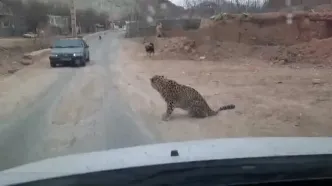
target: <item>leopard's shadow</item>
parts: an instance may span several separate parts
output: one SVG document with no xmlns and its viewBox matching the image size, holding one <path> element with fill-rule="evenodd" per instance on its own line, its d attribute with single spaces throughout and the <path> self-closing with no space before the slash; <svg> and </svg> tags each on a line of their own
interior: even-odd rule
<svg viewBox="0 0 332 186">
<path fill-rule="evenodd" d="M 170 122 L 183 121 L 190 121 L 199 120 L 206 119 L 204 118 L 200 118 L 192 117 L 186 112 L 180 112 L 178 113 L 172 113 L 171 118 L 169 120 Z"/>
</svg>

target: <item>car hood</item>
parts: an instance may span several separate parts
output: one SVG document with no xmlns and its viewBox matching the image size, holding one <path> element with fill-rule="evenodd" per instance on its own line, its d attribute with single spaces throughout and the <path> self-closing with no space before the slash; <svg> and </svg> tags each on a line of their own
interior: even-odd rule
<svg viewBox="0 0 332 186">
<path fill-rule="evenodd" d="M 77 53 L 81 53 L 83 52 L 83 48 L 52 48 L 51 53 L 54 54 L 62 54 L 67 53 L 65 54 L 70 53 L 70 54 Z"/>
<path fill-rule="evenodd" d="M 96 152 L 78 154 L 48 159 L 33 163 L 28 164 L 0 172 L 0 185 L 7 185 L 65 176 L 110 170 L 146 166 L 185 162 L 211 160 L 217 160 L 241 158 L 253 158 L 279 156 L 313 155 L 326 154 L 332 154 L 332 138 L 326 137 L 319 138 L 307 137 L 302 138 L 237 138 L 180 142 L 140 146 L 111 150 Z M 171 156 L 172 150 L 178 150 L 179 156 Z"/>
</svg>

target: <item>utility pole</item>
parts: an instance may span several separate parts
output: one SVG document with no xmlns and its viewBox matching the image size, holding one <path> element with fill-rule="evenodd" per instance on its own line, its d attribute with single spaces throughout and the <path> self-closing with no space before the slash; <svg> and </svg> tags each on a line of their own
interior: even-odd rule
<svg viewBox="0 0 332 186">
<path fill-rule="evenodd" d="M 292 6 L 291 8 L 292 4 L 292 1 L 290 0 L 285 0 L 285 4 L 288 8 L 288 11 L 286 19 L 286 23 L 290 25 L 291 24 L 293 23 L 293 19 Z"/>
<path fill-rule="evenodd" d="M 71 23 L 72 37 L 77 37 L 77 31 L 76 16 L 76 11 L 75 4 L 75 0 L 71 0 L 70 14 L 71 16 Z"/>
</svg>

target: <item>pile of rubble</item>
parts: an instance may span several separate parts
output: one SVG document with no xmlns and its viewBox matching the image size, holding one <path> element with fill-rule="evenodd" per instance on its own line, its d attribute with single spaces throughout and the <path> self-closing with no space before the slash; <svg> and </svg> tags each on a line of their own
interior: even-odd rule
<svg viewBox="0 0 332 186">
<path fill-rule="evenodd" d="M 195 52 L 196 45 L 195 41 L 187 39 L 186 37 L 176 37 L 174 38 L 170 38 L 162 39 L 158 40 L 158 45 L 160 46 L 159 51 L 160 52 L 183 52 L 190 53 Z"/>
<path fill-rule="evenodd" d="M 241 43 L 228 42 L 224 42 L 209 40 L 202 41 L 201 39 L 199 42 L 193 40 L 186 37 L 175 37 L 173 38 L 163 38 L 157 40 L 157 49 L 158 55 L 155 56 L 155 59 L 171 59 L 194 60 L 204 60 L 219 61 L 223 59 L 227 59 L 237 57 L 257 57 L 261 58 L 264 54 L 268 56 L 268 52 L 261 46 L 252 46 Z M 278 51 L 276 49 L 271 51 Z"/>
<path fill-rule="evenodd" d="M 332 65 L 332 38 L 319 40 L 314 38 L 312 41 L 298 44 L 286 47 L 287 46 L 267 46 L 249 45 L 241 43 L 229 42 L 208 41 L 203 43 L 183 37 L 176 37 L 174 38 L 164 38 L 158 40 L 158 52 L 157 59 L 162 58 L 173 59 L 196 60 L 204 60 L 219 61 L 224 59 L 250 57 L 271 60 L 282 64 L 299 63 L 326 65 Z"/>
<path fill-rule="evenodd" d="M 313 64 L 326 65 L 331 66 L 332 64 L 332 38 L 327 38 L 329 39 L 321 39 L 323 40 L 313 39 L 312 41 L 291 46 L 282 48 L 280 48 L 279 53 L 278 55 L 274 56 L 274 59 L 278 60 L 280 62 L 285 64 L 290 63 L 302 63 Z"/>
</svg>

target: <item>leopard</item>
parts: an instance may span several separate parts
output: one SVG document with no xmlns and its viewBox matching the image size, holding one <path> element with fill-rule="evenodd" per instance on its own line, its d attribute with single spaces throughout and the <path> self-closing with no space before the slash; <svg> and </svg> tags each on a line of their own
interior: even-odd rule
<svg viewBox="0 0 332 186">
<path fill-rule="evenodd" d="M 162 116 L 162 121 L 167 121 L 170 119 L 173 112 L 175 108 L 179 108 L 188 112 L 188 115 L 193 118 L 204 118 L 217 115 L 220 111 L 225 110 L 235 109 L 235 105 L 233 104 L 226 105 L 221 107 L 217 110 L 212 110 L 210 106 L 209 106 L 207 102 L 199 92 L 193 88 L 189 86 L 177 83 L 175 80 L 169 79 L 162 75 L 155 75 L 150 78 L 150 82 L 153 89 L 154 89 L 159 93 L 166 103 L 166 112 Z"/>
</svg>

